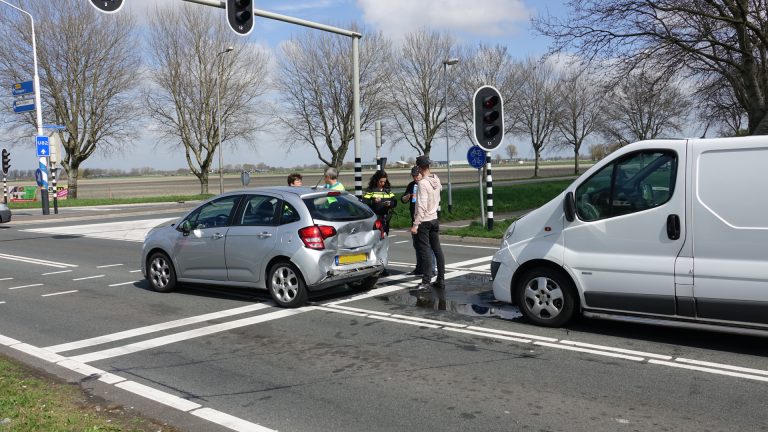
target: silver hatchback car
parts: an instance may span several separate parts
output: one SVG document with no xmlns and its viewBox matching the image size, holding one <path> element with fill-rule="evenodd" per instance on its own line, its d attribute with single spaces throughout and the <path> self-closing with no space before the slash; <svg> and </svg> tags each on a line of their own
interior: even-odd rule
<svg viewBox="0 0 768 432">
<path fill-rule="evenodd" d="M 388 243 L 381 224 L 373 212 L 354 196 L 345 192 L 292 187 L 263 187 L 225 193 L 208 200 L 175 223 L 155 228 L 146 235 L 143 246 L 141 263 L 143 274 L 157 292 L 170 292 L 181 282 L 212 284 L 267 289 L 276 303 L 284 307 L 299 307 L 307 301 L 308 292 L 345 284 L 365 291 L 375 285 L 388 260 Z"/>
</svg>

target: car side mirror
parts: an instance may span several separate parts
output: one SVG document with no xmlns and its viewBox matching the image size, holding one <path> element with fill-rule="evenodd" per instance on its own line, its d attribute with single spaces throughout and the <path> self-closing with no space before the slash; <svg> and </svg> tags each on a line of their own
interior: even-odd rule
<svg viewBox="0 0 768 432">
<path fill-rule="evenodd" d="M 576 210 L 574 197 L 573 192 L 568 192 L 565 197 L 563 205 L 563 208 L 566 220 L 569 222 L 573 222 L 575 219 L 575 214 Z"/>
<path fill-rule="evenodd" d="M 184 220 L 181 224 L 179 224 L 178 230 L 182 232 L 185 236 L 189 234 L 192 230 L 192 226 L 190 222 L 188 220 Z"/>
</svg>

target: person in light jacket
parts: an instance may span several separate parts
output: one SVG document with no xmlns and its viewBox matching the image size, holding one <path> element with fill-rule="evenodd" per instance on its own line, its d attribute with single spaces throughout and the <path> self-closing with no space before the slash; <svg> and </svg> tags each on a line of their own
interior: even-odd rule
<svg viewBox="0 0 768 432">
<path fill-rule="evenodd" d="M 423 271 L 422 280 L 416 289 L 423 290 L 433 288 L 444 289 L 445 264 L 439 238 L 439 221 L 437 215 L 437 211 L 440 205 L 440 193 L 443 188 L 438 177 L 429 170 L 432 162 L 425 154 L 416 158 L 417 166 L 422 175 L 422 179 L 418 183 L 417 197 L 413 224 L 410 232 L 417 235 L 420 255 L 421 254 Z M 430 284 L 433 266 L 432 257 L 433 252 L 437 263 L 437 278 L 434 283 Z"/>
</svg>

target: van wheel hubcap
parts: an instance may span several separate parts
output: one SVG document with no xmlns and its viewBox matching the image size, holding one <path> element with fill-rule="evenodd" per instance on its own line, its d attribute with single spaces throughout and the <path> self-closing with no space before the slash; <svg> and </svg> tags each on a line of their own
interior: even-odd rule
<svg viewBox="0 0 768 432">
<path fill-rule="evenodd" d="M 150 273 L 150 277 L 154 285 L 159 288 L 163 288 L 167 286 L 170 280 L 170 273 L 171 275 L 170 267 L 167 261 L 162 257 L 157 256 L 153 259 L 151 263 L 149 273 Z"/>
<path fill-rule="evenodd" d="M 271 288 L 275 295 L 279 300 L 287 303 L 293 300 L 297 296 L 299 288 L 299 283 L 298 278 L 294 271 L 288 267 L 279 267 L 272 273 L 271 284 Z"/>
<path fill-rule="evenodd" d="M 527 309 L 535 316 L 542 319 L 553 319 L 559 315 L 563 308 L 564 304 L 564 295 L 563 291 L 557 282 L 547 277 L 542 276 L 531 280 L 525 285 L 525 295 L 524 299 Z"/>
</svg>

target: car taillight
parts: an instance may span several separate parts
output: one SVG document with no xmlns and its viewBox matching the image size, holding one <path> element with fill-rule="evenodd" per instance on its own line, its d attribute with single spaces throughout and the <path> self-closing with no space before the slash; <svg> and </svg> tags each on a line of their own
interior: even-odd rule
<svg viewBox="0 0 768 432">
<path fill-rule="evenodd" d="M 324 239 L 335 236 L 337 232 L 333 226 L 321 226 L 315 225 L 313 226 L 303 228 L 298 231 L 299 236 L 307 248 L 318 250 L 321 250 L 325 249 Z"/>
<path fill-rule="evenodd" d="M 386 235 L 384 230 L 384 226 L 381 220 L 377 219 L 374 224 L 373 229 L 374 230 L 379 230 L 380 232 L 380 239 L 384 239 Z"/>
</svg>

